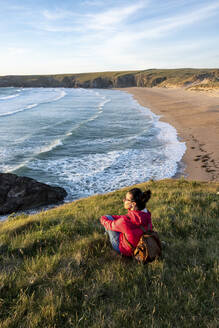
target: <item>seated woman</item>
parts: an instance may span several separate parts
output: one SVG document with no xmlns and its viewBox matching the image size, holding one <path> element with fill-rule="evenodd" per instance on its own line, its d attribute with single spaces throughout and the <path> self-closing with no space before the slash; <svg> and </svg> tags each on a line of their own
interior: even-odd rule
<svg viewBox="0 0 219 328">
<path fill-rule="evenodd" d="M 147 202 L 151 196 L 151 191 L 149 190 L 143 192 L 138 188 L 133 188 L 128 192 L 123 200 L 124 204 L 124 208 L 128 210 L 128 213 L 125 215 L 114 215 L 110 216 L 108 215 L 100 217 L 100 221 L 109 235 L 110 241 L 114 250 L 121 254 L 128 256 L 132 256 L 132 247 L 131 249 L 130 244 L 134 247 L 136 247 L 143 232 L 140 226 L 142 226 L 146 230 L 152 230 L 151 214 L 145 207 Z"/>
</svg>

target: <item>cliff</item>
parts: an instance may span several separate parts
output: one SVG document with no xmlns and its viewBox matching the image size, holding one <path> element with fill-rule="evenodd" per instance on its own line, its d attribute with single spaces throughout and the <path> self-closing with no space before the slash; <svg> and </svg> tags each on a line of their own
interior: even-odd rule
<svg viewBox="0 0 219 328">
<path fill-rule="evenodd" d="M 194 90 L 205 89 L 212 89 L 219 88 L 219 69 L 191 69 L 165 69 L 161 70 L 157 69 L 153 69 L 141 71 L 106 72 L 100 73 L 65 74 L 51 75 L 43 75 L 3 76 L 0 77 L 0 87 L 62 87 L 75 88 L 79 87 L 86 88 L 112 88 L 135 87 L 133 86 L 142 87 L 152 87 L 156 86 L 161 87 L 183 87 Z"/>
</svg>

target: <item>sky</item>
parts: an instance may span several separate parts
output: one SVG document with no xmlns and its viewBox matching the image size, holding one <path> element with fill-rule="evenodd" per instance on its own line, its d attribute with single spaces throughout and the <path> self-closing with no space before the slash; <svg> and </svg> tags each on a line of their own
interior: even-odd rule
<svg viewBox="0 0 219 328">
<path fill-rule="evenodd" d="M 0 75 L 53 74 L 133 70 L 141 70 L 153 68 L 180 68 L 184 67 L 197 68 L 219 68 L 219 0 L 81 0 L 0 0 Z"/>
</svg>

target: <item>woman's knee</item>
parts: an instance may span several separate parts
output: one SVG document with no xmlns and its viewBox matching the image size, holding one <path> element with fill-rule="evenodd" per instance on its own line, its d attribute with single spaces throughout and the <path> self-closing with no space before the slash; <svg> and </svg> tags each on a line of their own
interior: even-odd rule
<svg viewBox="0 0 219 328">
<path fill-rule="evenodd" d="M 110 215 L 105 215 L 108 219 L 113 221 L 114 220 L 112 216 Z"/>
</svg>

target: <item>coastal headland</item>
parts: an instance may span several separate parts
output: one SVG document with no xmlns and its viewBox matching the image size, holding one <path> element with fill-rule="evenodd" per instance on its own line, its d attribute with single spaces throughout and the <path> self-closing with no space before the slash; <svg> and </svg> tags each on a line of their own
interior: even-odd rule
<svg viewBox="0 0 219 328">
<path fill-rule="evenodd" d="M 124 88 L 120 90 L 130 92 L 141 105 L 147 107 L 156 114 L 161 115 L 161 120 L 169 123 L 176 128 L 181 141 L 186 142 L 187 149 L 183 159 L 186 165 L 185 172 L 186 178 L 191 180 L 214 181 L 219 181 L 219 91 L 197 92 L 187 91 L 182 88 L 144 88 L 135 88 Z"/>
<path fill-rule="evenodd" d="M 199 69 L 183 68 L 181 69 L 152 69 L 140 71 L 124 71 L 70 74 L 44 75 L 4 76 L 0 76 L 0 87 L 56 87 L 79 88 L 119 88 L 132 94 L 140 104 L 147 107 L 155 113 L 161 116 L 161 120 L 166 121 L 176 128 L 178 134 L 182 141 L 186 142 L 187 150 L 182 161 L 186 164 L 185 174 L 187 179 L 209 181 L 219 181 L 219 69 Z"/>
<path fill-rule="evenodd" d="M 0 87 L 59 87 L 78 88 L 76 87 L 85 88 L 113 88 L 136 87 L 153 87 L 157 86 L 166 88 L 179 86 L 184 87 L 188 90 L 203 90 L 215 88 L 219 89 L 219 69 L 200 69 L 183 68 L 179 69 L 154 69 L 130 71 L 118 71 L 96 72 L 89 73 L 67 74 L 39 75 L 16 75 L 0 76 Z"/>
</svg>

